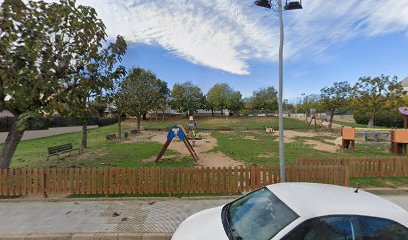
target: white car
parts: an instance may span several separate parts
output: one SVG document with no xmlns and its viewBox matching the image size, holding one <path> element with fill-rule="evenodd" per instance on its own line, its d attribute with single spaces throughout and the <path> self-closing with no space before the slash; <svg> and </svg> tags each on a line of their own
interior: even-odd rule
<svg viewBox="0 0 408 240">
<path fill-rule="evenodd" d="M 174 234 L 171 240 L 268 240 L 272 239 L 295 240 L 408 240 L 408 212 L 402 208 L 384 199 L 370 193 L 361 190 L 333 185 L 306 183 L 281 183 L 267 186 L 244 196 L 230 203 L 223 206 L 202 211 L 191 216 L 182 222 Z"/>
</svg>

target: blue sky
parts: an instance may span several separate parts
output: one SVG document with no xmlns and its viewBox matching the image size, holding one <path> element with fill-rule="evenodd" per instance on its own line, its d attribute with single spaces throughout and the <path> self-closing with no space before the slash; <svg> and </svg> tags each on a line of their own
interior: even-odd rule
<svg viewBox="0 0 408 240">
<path fill-rule="evenodd" d="M 226 82 L 245 96 L 250 96 L 254 90 L 272 85 L 278 87 L 278 57 L 279 29 L 277 13 L 254 6 L 252 0 L 88 0 L 83 0 L 79 3 L 94 6 L 107 27 L 108 36 L 112 38 L 118 34 L 123 35 L 130 46 L 123 62 L 127 67 L 140 66 L 151 70 L 172 87 L 174 83 L 188 81 L 198 84 L 206 94 L 210 87 L 219 82 Z M 348 81 L 353 83 L 361 76 L 395 75 L 402 79 L 408 76 L 408 7 L 407 0 L 366 0 L 362 1 L 352 0 L 332 1 L 322 0 L 303 0 L 304 9 L 284 13 L 285 33 L 284 98 L 294 99 L 302 94 L 318 93 L 321 88 L 337 81 Z"/>
</svg>

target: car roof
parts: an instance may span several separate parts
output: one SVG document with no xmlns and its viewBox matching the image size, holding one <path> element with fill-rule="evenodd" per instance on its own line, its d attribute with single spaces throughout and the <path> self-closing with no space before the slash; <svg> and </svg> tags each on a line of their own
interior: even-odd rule
<svg viewBox="0 0 408 240">
<path fill-rule="evenodd" d="M 320 216 L 331 215 L 361 215 L 385 218 L 394 220 L 408 227 L 408 212 L 401 207 L 391 202 L 380 197 L 362 190 L 355 193 L 353 188 L 345 187 L 334 185 L 311 183 L 280 183 L 267 186 L 271 191 L 289 207 L 301 217 L 307 219 Z"/>
</svg>

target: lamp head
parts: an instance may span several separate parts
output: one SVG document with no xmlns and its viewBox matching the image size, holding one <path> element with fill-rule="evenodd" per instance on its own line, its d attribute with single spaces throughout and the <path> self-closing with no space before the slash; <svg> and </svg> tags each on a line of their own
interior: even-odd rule
<svg viewBox="0 0 408 240">
<path fill-rule="evenodd" d="M 257 0 L 253 3 L 258 6 L 267 8 L 271 9 L 272 7 L 270 1 L 271 0 Z"/>
<path fill-rule="evenodd" d="M 292 10 L 301 9 L 303 8 L 302 5 L 301 1 L 286 1 L 286 4 L 284 8 L 286 10 Z"/>
</svg>

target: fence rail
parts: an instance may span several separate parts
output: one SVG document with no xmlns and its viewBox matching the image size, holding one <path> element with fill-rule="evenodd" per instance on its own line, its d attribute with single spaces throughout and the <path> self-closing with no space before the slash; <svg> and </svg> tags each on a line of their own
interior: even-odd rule
<svg viewBox="0 0 408 240">
<path fill-rule="evenodd" d="M 312 166 L 343 166 L 349 169 L 349 177 L 393 177 L 408 176 L 408 157 L 395 157 L 393 158 L 360 158 L 338 159 L 304 159 L 298 160 L 298 165 L 307 167 Z"/>
<path fill-rule="evenodd" d="M 80 195 L 87 194 L 91 195 L 100 194 L 108 195 L 117 194 L 148 195 L 204 194 L 231 194 L 251 191 L 267 185 L 279 182 L 279 167 L 264 167 L 250 166 L 252 167 L 218 168 L 59 168 L 37 169 L 6 169 L 0 170 L 0 196 L 50 195 L 61 194 L 76 194 Z M 291 166 L 286 169 L 287 181 L 302 181 L 344 185 L 348 185 L 348 170 L 343 166 Z"/>
</svg>

